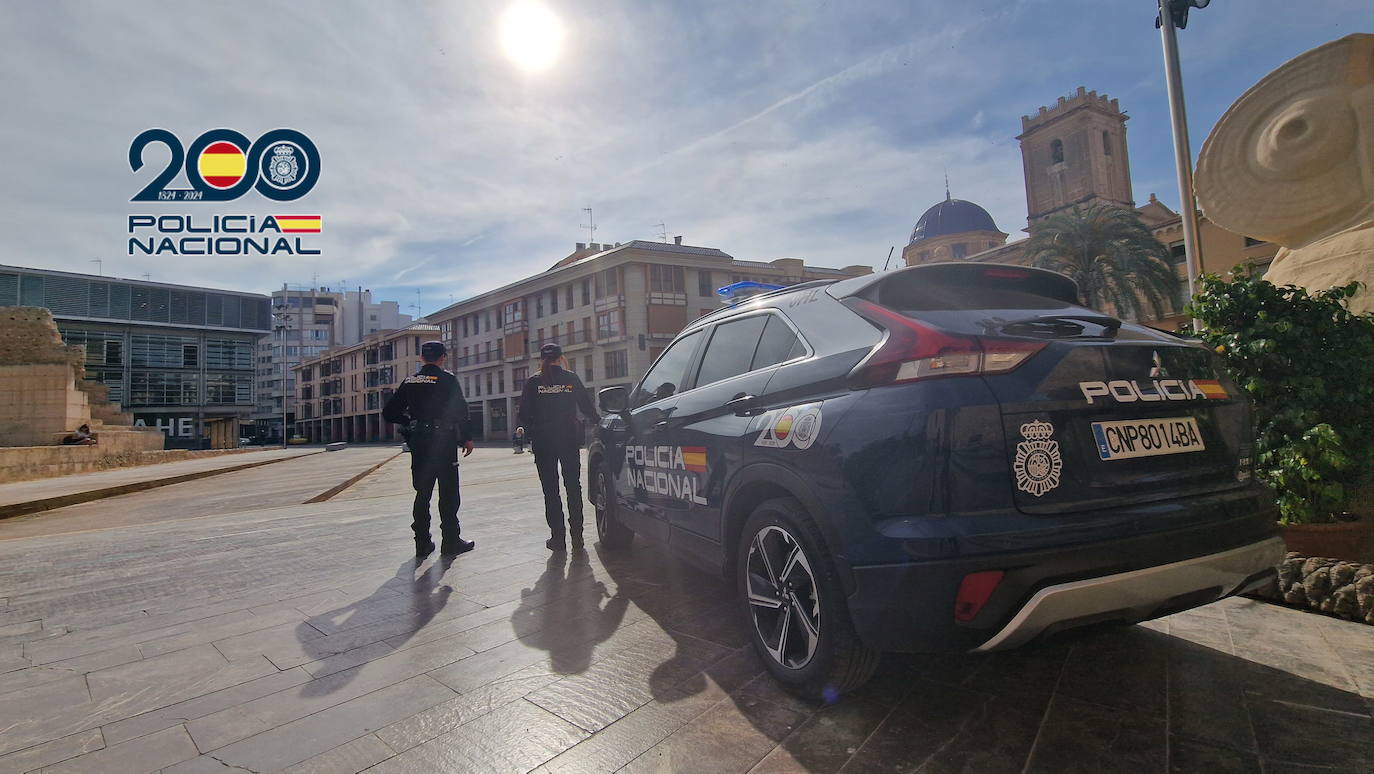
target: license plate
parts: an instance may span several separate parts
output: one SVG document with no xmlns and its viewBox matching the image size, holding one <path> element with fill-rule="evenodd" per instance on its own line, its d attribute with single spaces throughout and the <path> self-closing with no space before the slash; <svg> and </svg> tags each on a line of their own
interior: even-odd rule
<svg viewBox="0 0 1374 774">
<path fill-rule="evenodd" d="M 1092 423 L 1092 430 L 1101 460 L 1115 460 L 1203 451 L 1205 447 L 1195 419 L 1190 417 L 1098 422 Z"/>
</svg>

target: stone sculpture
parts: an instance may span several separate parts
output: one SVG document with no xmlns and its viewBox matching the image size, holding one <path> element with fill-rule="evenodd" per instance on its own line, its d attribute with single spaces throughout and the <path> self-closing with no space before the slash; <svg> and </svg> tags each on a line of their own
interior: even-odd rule
<svg viewBox="0 0 1374 774">
<path fill-rule="evenodd" d="M 1211 131 L 1200 153 L 1196 177 L 1196 195 L 1207 218 L 1226 229 L 1282 245 L 1264 278 L 1276 284 L 1295 284 L 1314 291 L 1359 280 L 1374 289 L 1374 34 L 1353 34 L 1303 53 L 1271 73 L 1236 100 Z M 1367 289 L 1351 301 L 1352 311 L 1374 312 L 1374 291 Z"/>
</svg>

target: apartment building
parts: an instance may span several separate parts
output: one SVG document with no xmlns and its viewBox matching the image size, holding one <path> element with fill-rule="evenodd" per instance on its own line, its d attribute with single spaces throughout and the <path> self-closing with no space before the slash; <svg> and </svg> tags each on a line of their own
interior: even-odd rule
<svg viewBox="0 0 1374 774">
<path fill-rule="evenodd" d="M 783 258 L 767 262 L 740 260 L 716 248 L 683 245 L 679 236 L 674 243 L 635 241 L 624 244 L 577 244 L 575 251 L 544 272 L 454 304 L 427 316 L 449 348 L 449 367 L 463 386 L 477 439 L 509 439 L 517 415 L 520 389 L 537 366 L 538 347 L 551 342 L 561 344 L 569 365 L 591 390 L 634 382 L 688 322 L 721 306 L 716 289 L 744 279 L 783 285 L 815 279 L 838 279 L 872 272 L 871 266 L 859 265 L 837 269 L 806 266 L 800 258 Z"/>
<path fill-rule="evenodd" d="M 155 426 L 165 433 L 166 448 L 208 448 L 216 439 L 231 438 L 237 440 L 253 409 L 255 343 L 272 328 L 269 299 L 266 295 L 23 267 L 0 266 L 0 306 L 32 306 L 50 309 L 65 343 L 86 348 L 85 377 L 107 385 L 109 398 L 134 415 L 136 425 Z"/>
<path fill-rule="evenodd" d="M 292 368 L 295 392 L 293 433 L 314 443 L 345 442 L 384 442 L 398 439 L 395 428 L 382 420 L 381 409 L 403 379 L 419 370 L 421 343 L 439 338 L 439 327 L 417 322 L 402 329 L 368 333 L 357 343 L 334 348 L 302 360 Z"/>
<path fill-rule="evenodd" d="M 399 303 L 394 301 L 373 302 L 370 290 L 361 288 L 341 291 L 323 287 L 291 287 L 284 285 L 272 293 L 273 333 L 259 339 L 255 356 L 256 389 L 253 416 L 255 437 L 262 441 L 279 441 L 281 437 L 284 395 L 295 395 L 296 389 L 293 379 L 283 385 L 283 362 L 290 372 L 304 359 L 314 357 L 332 348 L 360 343 L 368 334 L 404 328 L 413 318 L 399 312 Z M 295 422 L 295 412 L 288 403 L 287 425 Z"/>
</svg>

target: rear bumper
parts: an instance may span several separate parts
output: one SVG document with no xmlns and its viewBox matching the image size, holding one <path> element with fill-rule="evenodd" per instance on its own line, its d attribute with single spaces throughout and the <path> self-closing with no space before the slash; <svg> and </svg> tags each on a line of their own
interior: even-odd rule
<svg viewBox="0 0 1374 774">
<path fill-rule="evenodd" d="M 857 633 L 866 644 L 878 650 L 906 652 L 949 652 L 1013 647 L 1043 633 L 1104 620 L 1140 621 L 1203 605 L 1261 583 L 1273 574 L 1284 553 L 1271 508 L 1251 499 L 1244 515 L 1200 520 L 1190 526 L 1114 538 L 965 556 L 851 568 L 854 588 L 847 602 Z M 1005 573 L 1001 582 L 972 621 L 956 622 L 953 607 L 963 576 L 992 569 Z"/>
<path fill-rule="evenodd" d="M 1028 642 L 1046 631 L 1104 620 L 1146 620 L 1171 607 L 1191 606 L 1254 589 L 1273 577 L 1285 551 L 1283 539 L 1275 537 L 1235 549 L 1151 568 L 1049 586 L 1039 590 L 1002 629 L 975 650 L 986 651 L 1013 648 Z"/>
</svg>

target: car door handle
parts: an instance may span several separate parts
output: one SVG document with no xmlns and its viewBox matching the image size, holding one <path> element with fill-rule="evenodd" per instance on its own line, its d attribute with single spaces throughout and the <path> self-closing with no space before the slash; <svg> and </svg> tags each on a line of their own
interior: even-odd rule
<svg viewBox="0 0 1374 774">
<path fill-rule="evenodd" d="M 765 408 L 761 405 L 757 396 L 748 394 L 743 394 L 725 403 L 724 407 L 732 412 L 737 416 L 743 417 L 756 416 L 765 413 Z"/>
<path fill-rule="evenodd" d="M 653 425 L 653 429 L 658 430 L 662 430 L 666 429 L 669 425 L 668 420 L 661 420 Z"/>
</svg>

